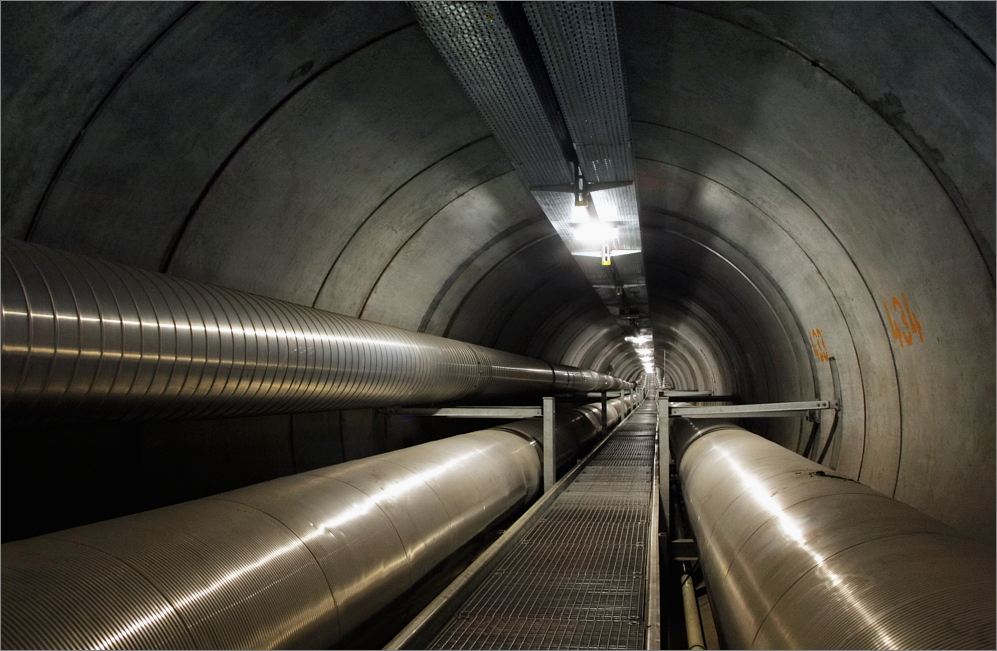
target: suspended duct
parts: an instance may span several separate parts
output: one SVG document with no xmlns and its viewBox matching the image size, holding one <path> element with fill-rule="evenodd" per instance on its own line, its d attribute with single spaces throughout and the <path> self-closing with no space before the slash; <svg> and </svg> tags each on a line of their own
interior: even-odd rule
<svg viewBox="0 0 997 651">
<path fill-rule="evenodd" d="M 614 5 L 610 2 L 432 2 L 409 2 L 422 28 L 468 95 L 510 159 L 530 187 L 531 193 L 624 333 L 652 340 L 642 249 L 628 103 Z M 633 347 L 653 353 L 653 345 Z"/>
<path fill-rule="evenodd" d="M 286 477 L 207 498 L 2 545 L 0 643 L 5 648 L 327 648 L 397 597 L 449 555 L 501 517 L 532 499 L 541 484 L 542 453 L 536 420 L 527 420 Z M 573 463 L 581 446 L 602 430 L 598 404 L 558 412 L 554 432 L 563 465 Z M 635 397 L 610 401 L 607 416 L 613 426 L 637 403 Z"/>
<path fill-rule="evenodd" d="M 830 473 L 824 467 L 729 423 L 671 419 L 672 439 L 684 495 L 713 606 L 729 649 L 847 648 L 872 649 L 995 648 L 995 554 L 993 548 L 969 539 L 949 526 L 857 482 Z"/>
<path fill-rule="evenodd" d="M 631 385 L 617 378 L 460 342 L 377 324 L 246 293 L 197 283 L 5 238 L 2 250 L 2 401 L 5 418 L 24 414 L 117 419 L 199 418 L 426 403 L 502 394 L 629 389 Z"/>
</svg>

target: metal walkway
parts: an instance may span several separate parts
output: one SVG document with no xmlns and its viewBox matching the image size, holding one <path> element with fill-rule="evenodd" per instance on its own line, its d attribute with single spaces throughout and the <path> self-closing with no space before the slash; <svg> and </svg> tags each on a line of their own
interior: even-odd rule
<svg viewBox="0 0 997 651">
<path fill-rule="evenodd" d="M 654 400 L 647 400 L 613 436 L 567 489 L 556 500 L 427 647 L 435 649 L 645 649 L 645 633 L 647 542 L 656 422 Z"/>
</svg>

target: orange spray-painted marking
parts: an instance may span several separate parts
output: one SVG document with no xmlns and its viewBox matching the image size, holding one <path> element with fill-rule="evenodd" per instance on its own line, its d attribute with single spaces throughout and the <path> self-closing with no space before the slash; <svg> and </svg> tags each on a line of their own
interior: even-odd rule
<svg viewBox="0 0 997 651">
<path fill-rule="evenodd" d="M 884 308 L 888 321 L 892 337 L 899 342 L 900 347 L 910 346 L 915 343 L 914 335 L 916 334 L 920 342 L 924 342 L 922 327 L 916 314 L 910 309 L 905 293 L 901 293 L 901 298 L 893 296 L 890 301 L 883 300 Z"/>
<path fill-rule="evenodd" d="M 828 350 L 821 331 L 818 327 L 817 329 L 812 329 L 809 334 L 811 343 L 815 358 L 818 361 L 828 361 L 829 357 Z"/>
</svg>

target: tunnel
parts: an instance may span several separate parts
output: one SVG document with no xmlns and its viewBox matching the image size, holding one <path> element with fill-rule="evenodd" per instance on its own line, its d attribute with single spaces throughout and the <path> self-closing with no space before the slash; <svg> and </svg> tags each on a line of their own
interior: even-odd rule
<svg viewBox="0 0 997 651">
<path fill-rule="evenodd" d="M 995 13 L 993 2 L 858 3 L 818 2 L 450 3 L 339 2 L 3 3 L 1 8 L 3 325 L 3 544 L 176 505 L 487 430 L 494 421 L 433 418 L 397 410 L 410 405 L 531 404 L 543 395 L 638 389 L 647 410 L 660 390 L 704 392 L 746 405 L 831 400 L 835 417 L 751 419 L 749 431 L 954 531 L 974 545 L 995 545 L 995 495 Z M 149 287 L 173 287 L 233 309 L 307 332 L 326 323 L 387 342 L 384 354 L 357 344 L 356 400 L 257 396 L 210 404 L 182 388 L 153 410 L 149 387 L 119 374 L 112 381 L 123 402 L 90 396 L 84 358 L 62 359 L 57 327 L 33 375 L 13 361 L 42 350 L 39 321 L 27 317 L 33 300 L 82 306 L 76 288 L 60 295 L 55 276 L 109 297 L 120 308 L 179 323 Z M 616 196 L 620 247 L 590 256 L 572 248 L 556 207 L 589 191 L 598 210 Z M 393 352 L 395 338 L 422 351 L 447 349 L 432 361 Z M 558 161 L 546 177 L 530 146 Z M 487 48 L 501 46 L 513 68 L 501 68 Z M 591 96 L 609 102 L 603 112 L 585 113 Z M 126 307 L 110 276 L 137 297 Z M 110 351 L 108 331 L 97 332 L 94 347 Z M 512 110 L 534 111 L 541 130 Z M 459 31 L 458 17 L 480 32 Z"/>
</svg>

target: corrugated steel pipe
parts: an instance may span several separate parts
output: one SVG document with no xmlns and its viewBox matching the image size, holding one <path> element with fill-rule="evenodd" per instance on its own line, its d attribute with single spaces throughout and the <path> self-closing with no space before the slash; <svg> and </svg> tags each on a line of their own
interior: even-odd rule
<svg viewBox="0 0 997 651">
<path fill-rule="evenodd" d="M 717 619 L 728 648 L 914 649 L 995 648 L 995 551 L 911 507 L 827 469 L 769 441 L 730 424 L 671 419 L 672 442 L 688 510 Z"/>
<path fill-rule="evenodd" d="M 533 498 L 541 485 L 540 447 L 531 437 L 516 433 L 521 423 L 507 426 L 470 433 L 287 477 L 202 499 L 2 545 L 0 606 L 0 645 L 7 648 L 326 648 L 390 602 L 449 555 L 508 512 Z M 555 432 L 578 427 L 579 418 L 597 431 L 586 407 L 558 413 Z M 612 402 L 614 425 L 624 412 L 621 401 Z"/>
<path fill-rule="evenodd" d="M 619 378 L 559 365 L 439 337 L 416 333 L 237 291 L 197 283 L 5 238 L 2 243 L 2 400 L 4 418 L 26 414 L 50 416 L 119 419 L 199 418 L 426 403 L 522 392 L 593 391 L 631 387 Z"/>
</svg>

